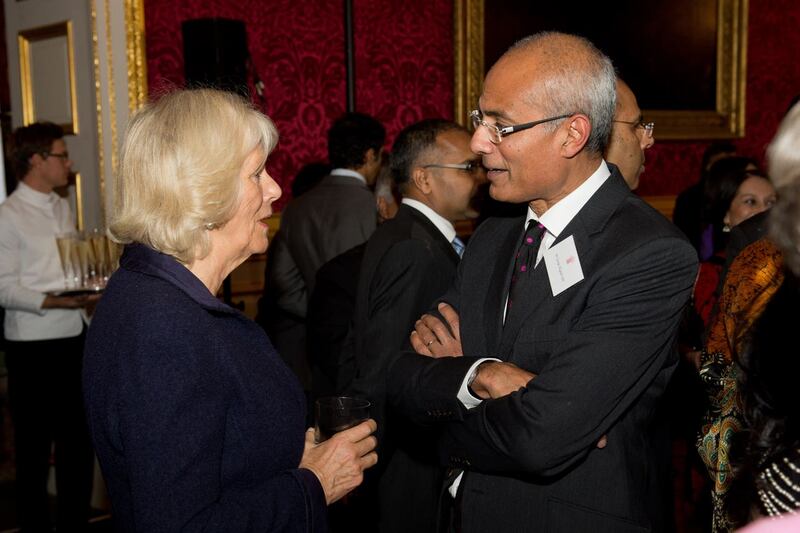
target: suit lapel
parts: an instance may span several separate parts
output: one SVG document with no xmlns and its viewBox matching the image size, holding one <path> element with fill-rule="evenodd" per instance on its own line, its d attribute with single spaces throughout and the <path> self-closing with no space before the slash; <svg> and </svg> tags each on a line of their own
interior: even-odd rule
<svg viewBox="0 0 800 533">
<path fill-rule="evenodd" d="M 439 248 L 455 266 L 460 259 L 450 242 L 448 242 L 440 230 L 422 213 L 413 208 L 406 205 L 401 205 L 401 210 L 407 210 L 410 217 L 426 235 L 428 241 Z"/>
<path fill-rule="evenodd" d="M 501 243 L 496 256 L 499 259 L 493 262 L 494 266 L 489 280 L 489 284 L 484 305 L 484 324 L 487 340 L 487 345 L 491 353 L 503 353 L 496 350 L 504 328 L 503 323 L 504 310 L 514 263 L 514 253 L 524 234 L 524 218 L 518 218 L 518 223 L 513 226 L 517 231 L 508 231 L 505 238 Z M 504 262 L 503 258 L 507 258 Z"/>
<path fill-rule="evenodd" d="M 585 279 L 572 286 L 577 287 L 592 275 L 585 268 L 592 268 L 590 259 L 601 235 L 602 231 L 608 220 L 626 196 L 632 194 L 614 165 L 609 165 L 612 174 L 557 237 L 551 248 L 572 235 Z M 554 306 L 558 300 L 570 294 L 572 287 L 564 291 L 553 297 L 544 257 L 535 268 L 533 277 L 522 287 L 525 292 L 524 304 L 517 307 L 507 316 L 505 326 L 501 328 L 502 333 L 497 353 L 499 357 L 506 359 L 511 356 L 516 339 L 523 325 L 538 324 L 549 324 L 559 319 L 554 314 Z"/>
</svg>

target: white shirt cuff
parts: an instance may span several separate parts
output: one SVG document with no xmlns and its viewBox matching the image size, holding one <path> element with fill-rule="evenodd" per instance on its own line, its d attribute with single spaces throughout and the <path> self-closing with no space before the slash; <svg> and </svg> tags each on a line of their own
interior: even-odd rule
<svg viewBox="0 0 800 533">
<path fill-rule="evenodd" d="M 500 359 L 487 357 L 479 359 L 471 366 L 464 379 L 457 395 L 457 399 L 463 404 L 466 409 L 471 409 L 481 404 L 483 400 L 472 395 L 469 390 L 469 385 L 477 371 L 477 367 L 484 362 L 489 361 L 500 361 Z"/>
</svg>

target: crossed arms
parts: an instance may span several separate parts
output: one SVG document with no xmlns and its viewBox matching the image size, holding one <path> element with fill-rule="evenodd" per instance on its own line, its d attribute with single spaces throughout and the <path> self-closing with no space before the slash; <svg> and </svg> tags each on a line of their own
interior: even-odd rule
<svg viewBox="0 0 800 533">
<path fill-rule="evenodd" d="M 471 366 L 485 354 L 473 354 L 466 345 L 462 357 L 424 357 L 417 354 L 404 354 L 391 369 L 389 377 L 389 399 L 410 416 L 426 422 L 447 422 L 442 447 L 446 460 L 458 459 L 456 466 L 468 463 L 470 468 L 492 473 L 521 472 L 544 476 L 555 475 L 577 463 L 625 416 L 661 374 L 660 387 L 673 355 L 674 337 L 680 314 L 688 298 L 696 269 L 696 259 L 685 242 L 677 238 L 660 238 L 632 250 L 592 280 L 583 309 L 565 329 L 565 335 L 555 343 L 557 347 L 536 377 L 526 369 L 513 367 L 510 363 L 482 364 L 472 384 L 473 392 L 487 400 L 469 411 L 455 397 Z M 414 348 L 428 355 L 457 355 L 460 334 L 445 335 L 446 327 L 425 316 L 412 339 Z M 446 322 L 472 311 L 468 307 L 459 308 L 463 299 L 458 282 L 444 299 L 454 308 Z"/>
</svg>

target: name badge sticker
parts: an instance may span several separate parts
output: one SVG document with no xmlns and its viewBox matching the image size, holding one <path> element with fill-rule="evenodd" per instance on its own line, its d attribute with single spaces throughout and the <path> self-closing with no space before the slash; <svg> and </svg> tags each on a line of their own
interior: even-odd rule
<svg viewBox="0 0 800 533">
<path fill-rule="evenodd" d="M 584 279 L 579 257 L 575 245 L 573 236 L 572 235 L 545 251 L 543 257 L 546 267 L 553 296 L 557 295 L 580 281 Z"/>
</svg>

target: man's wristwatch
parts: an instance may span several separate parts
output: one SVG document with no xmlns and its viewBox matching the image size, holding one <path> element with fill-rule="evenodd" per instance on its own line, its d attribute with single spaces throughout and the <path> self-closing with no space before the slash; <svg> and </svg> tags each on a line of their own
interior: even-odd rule
<svg viewBox="0 0 800 533">
<path fill-rule="evenodd" d="M 472 389 L 472 385 L 478 374 L 478 370 L 482 365 L 486 363 L 486 361 L 484 361 L 474 367 L 469 375 L 467 379 L 467 389 L 470 394 L 475 398 L 481 400 L 479 399 L 483 399 Z"/>
</svg>

